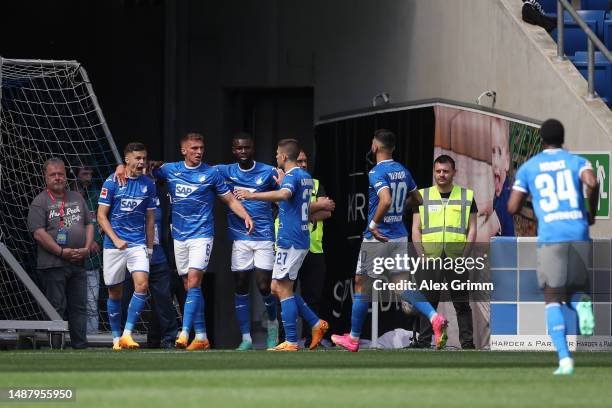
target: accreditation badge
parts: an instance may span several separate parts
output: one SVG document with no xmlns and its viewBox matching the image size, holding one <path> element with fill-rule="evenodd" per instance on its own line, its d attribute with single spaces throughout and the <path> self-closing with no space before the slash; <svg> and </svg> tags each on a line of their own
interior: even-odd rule
<svg viewBox="0 0 612 408">
<path fill-rule="evenodd" d="M 60 245 L 65 245 L 67 242 L 67 233 L 65 228 L 60 228 L 58 231 L 56 239 L 57 244 Z"/>
</svg>

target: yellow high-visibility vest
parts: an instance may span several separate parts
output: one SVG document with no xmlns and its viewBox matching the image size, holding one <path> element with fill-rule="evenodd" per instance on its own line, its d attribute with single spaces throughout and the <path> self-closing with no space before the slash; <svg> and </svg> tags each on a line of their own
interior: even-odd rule
<svg viewBox="0 0 612 408">
<path fill-rule="evenodd" d="M 309 222 L 310 244 L 309 252 L 316 253 L 323 253 L 322 243 L 323 233 L 323 221 L 317 221 L 318 222 L 314 223 Z M 312 193 L 311 192 L 310 202 L 314 202 L 317 200 L 317 196 L 319 187 L 319 180 L 313 178 L 314 186 Z M 275 236 L 278 237 L 279 218 L 277 216 L 274 223 L 275 229 Z"/>
<path fill-rule="evenodd" d="M 424 204 L 419 207 L 419 212 L 421 225 L 422 243 L 426 257 L 439 257 L 443 252 L 450 257 L 456 257 L 462 255 L 464 245 L 459 245 L 466 242 L 467 238 L 470 209 L 474 194 L 472 190 L 454 185 L 446 205 L 443 201 L 437 186 L 420 189 Z"/>
</svg>

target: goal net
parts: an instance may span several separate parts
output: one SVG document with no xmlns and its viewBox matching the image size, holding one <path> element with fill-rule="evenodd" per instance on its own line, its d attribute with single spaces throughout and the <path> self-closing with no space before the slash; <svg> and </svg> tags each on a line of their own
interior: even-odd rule
<svg viewBox="0 0 612 408">
<path fill-rule="evenodd" d="M 105 178 L 112 172 L 120 158 L 84 68 L 76 61 L 17 60 L 0 58 L 0 241 L 32 280 L 28 282 L 22 279 L 6 257 L 0 255 L 0 329 L 23 328 L 30 322 L 32 327 L 40 329 L 40 321 L 55 320 L 48 312 L 49 305 L 45 303 L 46 299 L 34 295 L 37 280 L 35 244 L 27 228 L 28 206 L 45 185 L 42 169 L 43 162 L 52 157 L 60 157 L 66 164 L 69 187 L 75 185 L 78 169 L 89 166 L 93 171 L 92 185 L 100 186 Z"/>
</svg>

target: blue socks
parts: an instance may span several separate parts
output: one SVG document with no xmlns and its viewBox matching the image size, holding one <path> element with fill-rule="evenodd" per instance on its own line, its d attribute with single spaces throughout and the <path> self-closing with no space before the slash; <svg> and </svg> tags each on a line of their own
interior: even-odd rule
<svg viewBox="0 0 612 408">
<path fill-rule="evenodd" d="M 319 318 L 309 307 L 300 295 L 294 294 L 295 301 L 297 306 L 298 312 L 301 317 L 306 320 L 306 321 L 311 328 L 319 323 Z"/>
<path fill-rule="evenodd" d="M 202 340 L 201 335 L 206 332 L 205 321 L 205 300 L 201 292 L 201 288 L 200 291 L 199 303 L 194 314 L 194 318 L 193 323 L 196 336 L 197 340 Z"/>
<path fill-rule="evenodd" d="M 130 334 L 134 326 L 138 319 L 147 299 L 147 293 L 138 293 L 134 292 L 131 300 L 128 307 L 127 320 L 126 318 L 125 329 L 128 333 L 123 334 Z"/>
<path fill-rule="evenodd" d="M 546 317 L 548 332 L 557 351 L 559 360 L 570 357 L 570 354 L 567 346 L 565 333 L 566 329 L 564 318 L 560 303 L 551 303 L 546 305 Z"/>
<path fill-rule="evenodd" d="M 351 330 L 350 335 L 354 338 L 359 338 L 360 336 L 364 321 L 367 315 L 369 306 L 369 302 L 366 295 L 362 293 L 355 293 L 354 300 L 352 305 L 351 324 Z"/>
<path fill-rule="evenodd" d="M 266 296 L 262 296 L 265 306 L 269 321 L 275 321 L 277 318 L 277 302 L 276 297 L 272 294 L 271 293 Z"/>
<path fill-rule="evenodd" d="M 426 299 L 424 295 L 419 291 L 410 290 L 406 290 L 401 294 L 401 298 L 406 301 L 410 302 L 417 310 L 425 316 L 427 316 L 430 321 L 436 313 L 436 312 L 431 305 Z"/>
<path fill-rule="evenodd" d="M 117 338 L 121 336 L 121 300 L 113 300 L 109 298 L 107 300 L 107 310 L 112 333 L 113 337 Z"/>
<path fill-rule="evenodd" d="M 190 288 L 187 292 L 187 296 L 185 301 L 183 317 L 183 323 L 182 332 L 189 333 L 192 325 L 194 322 L 196 312 L 200 309 L 200 299 L 202 296 L 200 288 Z M 203 303 L 201 308 L 203 311 Z"/>
<path fill-rule="evenodd" d="M 283 324 L 285 331 L 285 337 L 287 342 L 293 344 L 297 344 L 297 330 L 296 332 L 297 325 L 298 309 L 295 298 L 292 296 L 281 301 L 281 315 Z"/>
<path fill-rule="evenodd" d="M 239 324 L 241 334 L 250 334 L 250 298 L 249 294 L 242 295 L 238 294 L 235 294 L 235 308 L 237 320 Z"/>
</svg>

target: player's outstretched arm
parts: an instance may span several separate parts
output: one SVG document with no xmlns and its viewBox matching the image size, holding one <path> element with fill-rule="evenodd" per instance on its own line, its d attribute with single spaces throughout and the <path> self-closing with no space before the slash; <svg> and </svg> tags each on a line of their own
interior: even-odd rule
<svg viewBox="0 0 612 408">
<path fill-rule="evenodd" d="M 589 225 L 593 225 L 595 221 L 595 215 L 596 211 L 593 210 L 598 207 L 597 206 L 599 198 L 599 184 L 595 175 L 592 169 L 586 169 L 581 172 L 580 177 L 581 180 L 586 187 L 586 191 L 589 208 Z"/>
<path fill-rule="evenodd" d="M 97 220 L 102 230 L 111 240 L 118 249 L 122 250 L 128 248 L 128 243 L 117 236 L 112 227 L 108 218 L 108 214 L 110 213 L 110 207 L 105 205 L 99 205 L 97 213 Z"/>
<path fill-rule="evenodd" d="M 234 190 L 234 196 L 239 200 L 252 200 L 272 202 L 276 202 L 289 200 L 293 194 L 287 189 L 282 189 L 280 190 L 271 191 L 263 192 L 251 192 L 247 190 Z"/>
<path fill-rule="evenodd" d="M 237 215 L 245 221 L 245 226 L 247 229 L 249 234 L 251 233 L 254 227 L 254 224 L 250 216 L 244 207 L 236 197 L 230 193 L 220 196 L 221 200 Z"/>
<path fill-rule="evenodd" d="M 389 188 L 381 188 L 378 193 L 379 202 L 375 213 L 368 227 L 369 230 L 376 239 L 382 242 L 387 242 L 388 238 L 383 235 L 378 229 L 378 225 L 383 221 L 384 216 L 388 211 L 391 205 L 392 198 L 390 193 Z"/>
</svg>

